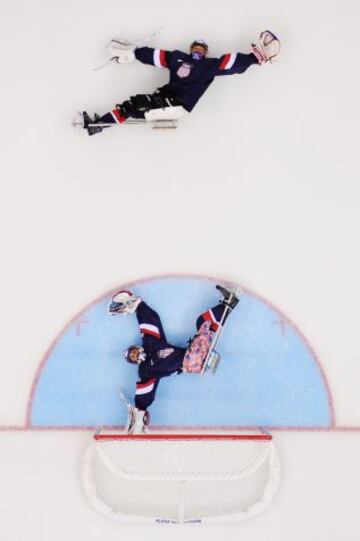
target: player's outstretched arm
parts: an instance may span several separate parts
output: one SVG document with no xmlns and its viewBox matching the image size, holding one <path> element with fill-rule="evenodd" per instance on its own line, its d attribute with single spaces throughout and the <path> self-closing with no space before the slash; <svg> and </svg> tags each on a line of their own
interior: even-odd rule
<svg viewBox="0 0 360 541">
<path fill-rule="evenodd" d="M 223 55 L 218 59 L 215 71 L 215 76 L 231 75 L 244 73 L 250 66 L 254 64 L 258 64 L 258 61 L 254 54 L 245 54 L 237 52 L 232 53 L 228 53 Z"/>
<path fill-rule="evenodd" d="M 146 47 L 140 47 L 135 49 L 134 53 L 136 59 L 145 64 L 152 65 L 159 68 L 168 68 L 172 52 L 163 49 Z"/>
<path fill-rule="evenodd" d="M 136 387 L 134 403 L 135 401 L 135 407 L 140 410 L 145 411 L 150 407 L 153 402 L 155 398 L 156 392 L 159 382 L 158 378 L 151 378 L 146 380 L 142 379 L 136 383 Z"/>
<path fill-rule="evenodd" d="M 259 40 L 255 43 L 251 43 L 252 51 L 250 54 L 245 54 L 238 52 L 224 54 L 217 60 L 216 71 L 216 75 L 225 75 L 240 74 L 247 70 L 250 65 L 257 64 L 262 64 L 273 61 L 278 55 L 280 51 L 280 41 L 271 31 L 265 31 L 260 34 Z"/>
</svg>

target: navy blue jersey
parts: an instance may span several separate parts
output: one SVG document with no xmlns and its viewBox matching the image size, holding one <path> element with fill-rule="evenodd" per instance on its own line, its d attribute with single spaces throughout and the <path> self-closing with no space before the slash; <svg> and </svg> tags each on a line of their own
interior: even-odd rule
<svg viewBox="0 0 360 541">
<path fill-rule="evenodd" d="M 185 109 L 190 112 L 215 78 L 217 76 L 237 74 L 243 73 L 250 65 L 259 63 L 253 54 L 231 53 L 223 55 L 219 58 L 203 58 L 199 60 L 195 60 L 188 54 L 177 50 L 171 51 L 146 47 L 142 47 L 135 50 L 135 56 L 140 62 L 162 68 L 168 68 L 170 72 L 170 79 L 169 83 L 161 88 L 172 91 L 181 101 Z"/>
<path fill-rule="evenodd" d="M 186 350 L 185 348 L 175 347 L 165 342 L 158 344 L 159 349 L 153 344 L 149 345 L 145 335 L 143 338 L 143 343 L 146 353 L 146 360 L 142 362 L 138 366 L 138 372 L 139 380 L 136 385 L 135 400 L 135 406 L 141 410 L 146 410 L 152 403 L 155 397 L 157 388 L 161 379 L 182 372 L 183 361 Z"/>
<path fill-rule="evenodd" d="M 139 380 L 136 385 L 135 400 L 135 405 L 138 409 L 145 410 L 150 406 L 154 399 L 158 385 L 161 379 L 176 373 L 181 373 L 186 348 L 173 346 L 167 342 L 159 314 L 143 301 L 142 301 L 136 310 L 136 314 L 142 339 L 142 344 L 146 353 L 146 359 L 138 365 L 138 372 Z"/>
<path fill-rule="evenodd" d="M 141 410 L 146 410 L 152 403 L 155 398 L 158 385 L 161 379 L 177 373 L 181 373 L 183 369 L 183 364 L 186 348 L 174 346 L 167 341 L 159 314 L 143 301 L 137 307 L 136 314 L 142 339 L 142 344 L 146 354 L 146 359 L 138 365 L 138 370 L 139 380 L 136 385 L 135 398 L 135 406 Z M 225 304 L 220 304 L 200 315 L 195 325 L 198 331 L 204 321 L 210 321 L 213 332 L 218 329 L 225 308 Z"/>
<path fill-rule="evenodd" d="M 159 379 L 163 377 L 169 376 L 177 372 L 181 373 L 186 348 L 176 347 L 166 343 L 166 346 L 159 349 L 156 352 L 154 348 L 145 348 L 146 354 L 146 360 L 139 364 L 138 373 L 141 380 L 146 380 L 151 378 L 155 378 Z"/>
<path fill-rule="evenodd" d="M 142 380 L 152 378 L 159 378 L 168 376 L 176 372 L 181 370 L 186 348 L 174 346 L 168 343 L 163 328 L 159 315 L 143 301 L 139 305 L 136 313 L 139 324 L 139 328 L 142 338 L 142 344 L 146 353 L 146 360 L 139 365 L 139 376 Z"/>
</svg>

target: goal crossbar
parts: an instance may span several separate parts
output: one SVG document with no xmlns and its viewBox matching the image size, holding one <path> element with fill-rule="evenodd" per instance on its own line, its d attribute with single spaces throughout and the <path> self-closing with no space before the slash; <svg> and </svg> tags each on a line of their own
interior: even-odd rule
<svg viewBox="0 0 360 541">
<path fill-rule="evenodd" d="M 173 441 L 180 440 L 225 441 L 229 440 L 234 441 L 234 440 L 253 441 L 271 441 L 273 437 L 269 434 L 204 434 L 176 433 L 165 434 L 138 434 L 134 435 L 124 434 L 95 434 L 93 438 L 97 441 L 118 441 L 123 440 L 127 441 L 140 440 L 146 441 L 151 440 L 158 440 Z"/>
</svg>

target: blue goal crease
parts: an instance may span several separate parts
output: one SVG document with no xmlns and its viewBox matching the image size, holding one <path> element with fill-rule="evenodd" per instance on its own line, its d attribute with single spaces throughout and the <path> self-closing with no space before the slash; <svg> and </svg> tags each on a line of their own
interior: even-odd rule
<svg viewBox="0 0 360 541">
<path fill-rule="evenodd" d="M 292 324 L 274 308 L 247 291 L 229 319 L 217 349 L 222 357 L 217 373 L 203 377 L 191 373 L 162 379 L 155 401 L 151 408 L 151 423 L 158 426 L 210 427 L 229 426 L 329 427 L 331 423 L 331 412 L 327 387 L 318 363 L 305 340 Z M 136 368 L 123 361 L 122 352 L 129 344 L 141 342 L 135 317 L 110 317 L 106 311 L 111 297 L 105 297 L 86 310 L 79 320 L 69 325 L 50 353 L 43 367 L 33 394 L 31 424 L 35 427 L 93 426 L 97 425 L 116 426 L 126 424 L 127 411 L 117 394 L 121 388 L 131 399 L 137 378 Z M 134 286 L 134 290 L 159 312 L 169 342 L 184 346 L 195 331 L 195 322 L 198 315 L 218 301 L 214 281 L 200 278 L 168 277 L 145 281 Z"/>
</svg>

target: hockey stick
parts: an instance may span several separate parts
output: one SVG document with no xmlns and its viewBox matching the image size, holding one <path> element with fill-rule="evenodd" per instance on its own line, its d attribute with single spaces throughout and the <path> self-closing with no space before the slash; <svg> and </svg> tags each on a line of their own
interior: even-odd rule
<svg viewBox="0 0 360 541">
<path fill-rule="evenodd" d="M 95 436 L 100 434 L 103 429 L 103 425 L 96 425 L 95 428 L 94 434 Z"/>
<path fill-rule="evenodd" d="M 129 401 L 127 397 L 120 387 L 118 390 L 118 396 L 127 408 L 128 416 L 125 427 L 125 432 L 128 433 L 133 424 L 135 420 L 134 412 L 135 408 L 134 407 Z"/>
<path fill-rule="evenodd" d="M 128 411 L 129 412 L 133 407 L 129 401 L 125 394 L 120 387 L 118 391 L 118 396 L 120 400 L 124 403 Z"/>
<path fill-rule="evenodd" d="M 113 61 L 117 59 L 118 57 L 116 56 L 114 56 L 112 57 L 99 66 L 91 69 L 94 71 L 98 71 L 104 68 L 108 65 Z"/>
</svg>

